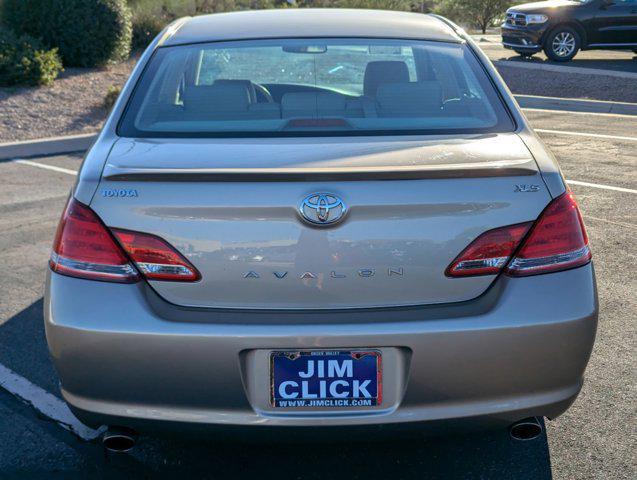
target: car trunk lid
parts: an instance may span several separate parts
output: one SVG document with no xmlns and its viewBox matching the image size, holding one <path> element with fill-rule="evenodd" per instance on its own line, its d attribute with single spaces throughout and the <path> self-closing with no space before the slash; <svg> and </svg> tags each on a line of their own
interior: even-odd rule
<svg viewBox="0 0 637 480">
<path fill-rule="evenodd" d="M 452 137 L 374 137 L 251 139 L 167 139 L 145 140 L 119 139 L 105 165 L 100 185 L 91 205 L 108 226 L 156 234 L 171 243 L 201 272 L 202 280 L 190 283 L 151 281 L 152 286 L 164 299 L 181 306 L 268 309 L 363 308 L 461 302 L 483 294 L 496 276 L 453 278 L 445 276 L 445 268 L 472 240 L 485 231 L 500 226 L 534 220 L 550 200 L 535 163 L 524 143 L 514 134 Z M 348 207 L 343 219 L 329 226 L 317 226 L 303 219 L 299 209 L 304 198 L 319 193 L 328 193 Z"/>
</svg>

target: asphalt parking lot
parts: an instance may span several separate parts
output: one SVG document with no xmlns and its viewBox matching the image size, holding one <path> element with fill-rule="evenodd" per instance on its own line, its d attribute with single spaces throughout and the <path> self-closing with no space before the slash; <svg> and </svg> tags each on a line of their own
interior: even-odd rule
<svg viewBox="0 0 637 480">
<path fill-rule="evenodd" d="M 0 388 L 0 478 L 111 477 L 119 478 L 179 474 L 207 478 L 269 478 L 282 475 L 288 478 L 387 478 L 398 479 L 423 478 L 608 479 L 635 478 L 637 448 L 634 371 L 636 346 L 637 278 L 637 117 L 545 111 L 527 111 L 527 116 L 556 156 L 580 203 L 591 240 L 598 277 L 601 313 L 597 340 L 582 393 L 572 408 L 563 416 L 547 424 L 547 434 L 528 442 L 514 442 L 505 430 L 425 439 L 343 442 L 258 444 L 221 438 L 204 442 L 174 438 L 143 437 L 131 455 L 105 455 L 98 440 L 85 441 L 40 413 L 37 409 Z M 81 160 L 81 155 L 29 159 L 31 163 L 0 162 L 0 259 L 4 270 L 0 284 L 0 364 L 28 381 L 34 391 L 59 397 L 57 377 L 48 356 L 43 330 L 42 311 L 43 282 L 52 238 L 62 208 Z"/>
</svg>

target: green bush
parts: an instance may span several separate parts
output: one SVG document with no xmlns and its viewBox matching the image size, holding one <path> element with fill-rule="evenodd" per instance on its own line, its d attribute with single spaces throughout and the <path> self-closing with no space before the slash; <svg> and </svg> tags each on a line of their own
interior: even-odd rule
<svg viewBox="0 0 637 480">
<path fill-rule="evenodd" d="M 45 50 L 37 40 L 27 35 L 17 35 L 5 29 L 0 29 L 0 86 L 29 85 L 50 85 L 62 69 L 62 65 L 56 49 Z"/>
<path fill-rule="evenodd" d="M 121 92 L 121 87 L 110 85 L 107 90 L 106 94 L 103 101 L 103 105 L 105 109 L 110 110 L 115 103 Z"/>
<path fill-rule="evenodd" d="M 47 48 L 57 48 L 64 64 L 68 66 L 95 67 L 127 58 L 130 50 L 131 34 L 131 13 L 125 0 L 2 0 L 1 5 L 0 17 L 9 28 L 21 34 L 27 34 L 40 39 Z"/>
</svg>

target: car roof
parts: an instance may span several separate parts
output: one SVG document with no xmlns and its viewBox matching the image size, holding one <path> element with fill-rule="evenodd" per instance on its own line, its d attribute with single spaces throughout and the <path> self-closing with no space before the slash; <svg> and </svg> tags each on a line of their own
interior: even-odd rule
<svg viewBox="0 0 637 480">
<path fill-rule="evenodd" d="M 272 38 L 341 37 L 383 38 L 429 40 L 459 43 L 463 41 L 449 25 L 437 17 L 416 13 L 393 11 L 354 9 L 278 9 L 276 10 L 257 10 L 206 15 L 182 19 L 171 35 L 166 37 L 161 45 L 165 46 L 204 42 Z"/>
</svg>

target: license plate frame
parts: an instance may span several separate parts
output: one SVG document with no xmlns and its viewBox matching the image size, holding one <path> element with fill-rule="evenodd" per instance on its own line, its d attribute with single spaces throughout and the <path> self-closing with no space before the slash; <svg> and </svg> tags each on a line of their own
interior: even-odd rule
<svg viewBox="0 0 637 480">
<path fill-rule="evenodd" d="M 326 408 L 330 409 L 339 408 L 349 409 L 353 408 L 378 407 L 382 404 L 383 375 L 381 350 L 371 348 L 367 349 L 341 349 L 283 350 L 271 351 L 269 357 L 270 406 L 279 409 L 309 408 L 307 409 Z M 301 379 L 296 387 L 299 391 L 296 398 L 281 398 L 279 387 L 283 381 L 290 381 L 291 375 L 310 372 L 309 360 L 316 360 L 316 374 L 306 378 L 308 382 L 304 388 Z M 331 377 L 324 374 L 349 372 L 346 360 L 351 360 L 351 376 L 347 377 L 352 384 L 347 386 L 339 385 L 342 394 L 344 388 L 351 388 L 351 395 L 335 397 L 331 394 L 332 380 L 344 380 L 345 377 Z M 324 362 L 321 368 L 318 360 L 328 361 L 341 360 L 341 364 L 330 364 Z M 311 394 L 310 389 L 314 389 L 316 397 L 306 398 L 305 393 Z M 353 397 L 355 391 L 364 396 Z M 371 394 L 370 398 L 364 395 L 364 391 Z M 293 363 L 300 359 L 308 362 Z M 321 387 L 321 381 L 325 381 L 325 387 Z M 358 380 L 358 388 L 353 384 Z M 321 397 L 321 392 L 327 395 Z M 372 391 L 368 392 L 368 386 Z"/>
</svg>

